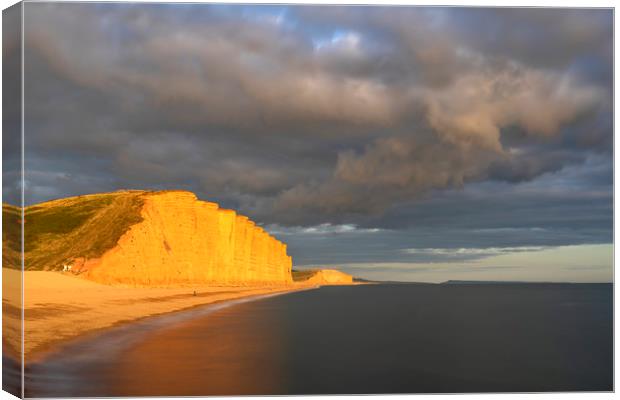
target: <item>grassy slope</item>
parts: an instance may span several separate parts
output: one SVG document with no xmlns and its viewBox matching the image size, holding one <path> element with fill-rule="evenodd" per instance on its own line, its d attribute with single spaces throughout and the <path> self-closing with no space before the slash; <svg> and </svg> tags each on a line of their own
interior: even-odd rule
<svg viewBox="0 0 620 400">
<path fill-rule="evenodd" d="M 140 213 L 143 202 L 142 197 L 145 192 L 138 191 L 118 192 L 81 196 L 47 202 L 25 208 L 24 236 L 25 242 L 25 269 L 30 270 L 53 270 L 62 269 L 62 263 L 68 262 L 77 257 L 94 258 L 101 256 L 105 251 L 113 247 L 130 226 L 142 220 Z M 3 204 L 3 267 L 19 268 L 19 208 Z"/>
<path fill-rule="evenodd" d="M 21 259 L 20 254 L 21 250 L 20 239 L 21 235 L 20 230 L 21 211 L 20 208 L 7 204 L 3 204 L 2 240 L 3 245 L 2 258 L 2 262 L 3 266 L 9 266 L 17 269 L 21 264 Z"/>
</svg>

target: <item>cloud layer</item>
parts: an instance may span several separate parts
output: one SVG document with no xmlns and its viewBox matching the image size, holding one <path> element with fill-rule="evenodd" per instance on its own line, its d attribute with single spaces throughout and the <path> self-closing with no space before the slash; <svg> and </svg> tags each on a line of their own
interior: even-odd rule
<svg viewBox="0 0 620 400">
<path fill-rule="evenodd" d="M 612 49 L 612 12 L 608 10 L 280 6 L 28 3 L 25 12 L 25 71 L 27 203 L 63 196 L 124 188 L 184 188 L 238 210 L 276 229 L 320 229 L 331 226 L 352 226 L 380 236 L 387 229 L 410 233 L 417 227 L 444 222 L 456 234 L 465 232 L 445 221 L 450 214 L 456 223 L 471 215 L 470 229 L 522 227 L 525 214 L 526 226 L 552 230 L 563 221 L 547 221 L 545 214 L 554 205 L 580 208 L 581 214 L 568 217 L 569 243 L 609 242 L 611 237 Z M 509 246 L 544 245 L 523 236 Z M 395 255 L 410 242 L 387 245 Z M 493 242 L 470 243 L 470 247 L 498 247 Z M 501 216 L 494 207 L 511 208 Z M 331 259 L 343 259 L 334 248 Z M 305 253 L 303 244 L 292 252 Z M 428 248 L 447 247 L 436 242 Z"/>
</svg>

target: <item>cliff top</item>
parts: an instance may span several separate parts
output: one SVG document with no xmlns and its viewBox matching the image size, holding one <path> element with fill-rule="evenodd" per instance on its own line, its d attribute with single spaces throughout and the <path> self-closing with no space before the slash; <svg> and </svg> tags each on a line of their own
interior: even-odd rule
<svg viewBox="0 0 620 400">
<path fill-rule="evenodd" d="M 25 207 L 24 212 L 25 266 L 27 270 L 55 269 L 60 268 L 62 264 L 76 257 L 97 258 L 109 249 L 115 246 L 121 236 L 133 225 L 142 221 L 141 211 L 145 199 L 150 196 L 175 195 L 183 198 L 197 200 L 196 194 L 182 190 L 149 191 L 141 190 L 120 190 L 113 192 L 81 195 L 52 200 Z M 20 208 L 9 204 L 3 203 L 3 267 L 20 268 Z M 203 201 L 203 205 L 210 205 L 218 209 L 217 204 Z"/>
<path fill-rule="evenodd" d="M 142 221 L 142 211 L 145 200 L 152 196 L 171 197 L 172 202 L 183 201 L 196 202 L 197 206 L 218 209 L 226 214 L 235 214 L 237 218 L 247 220 L 249 224 L 255 225 L 248 217 L 238 214 L 234 210 L 222 209 L 216 203 L 199 200 L 194 193 L 183 190 L 148 191 L 144 190 L 121 190 L 112 192 L 88 194 L 47 201 L 29 206 L 24 208 L 25 270 L 45 270 L 62 268 L 62 264 L 82 256 L 88 259 L 100 257 L 108 250 L 114 247 L 122 235 L 133 225 Z M 21 211 L 19 207 L 3 203 L 3 267 L 20 269 L 20 231 Z M 265 231 L 261 227 L 256 225 L 258 229 Z"/>
<path fill-rule="evenodd" d="M 195 198 L 197 198 L 195 194 L 192 192 L 184 190 L 168 190 L 154 191 L 144 190 L 122 189 L 117 191 L 88 194 L 73 196 L 50 200 L 25 207 L 26 210 L 38 207 L 51 207 L 67 205 L 78 202 L 87 201 L 93 199 L 99 199 L 110 196 L 135 195 L 150 195 L 173 194 L 178 194 Z"/>
<path fill-rule="evenodd" d="M 142 220 L 141 213 L 144 191 L 120 191 L 118 192 L 87 195 L 55 200 L 26 207 L 24 211 L 24 244 L 25 268 L 30 270 L 49 269 L 51 265 L 57 268 L 77 255 L 85 257 L 98 257 L 115 245 L 120 237 L 132 225 Z M 19 251 L 20 247 L 19 226 L 20 220 L 19 207 L 3 207 L 3 217 L 6 221 L 3 225 L 3 253 L 8 250 L 8 257 L 3 256 L 3 267 L 19 268 L 20 264 Z"/>
</svg>

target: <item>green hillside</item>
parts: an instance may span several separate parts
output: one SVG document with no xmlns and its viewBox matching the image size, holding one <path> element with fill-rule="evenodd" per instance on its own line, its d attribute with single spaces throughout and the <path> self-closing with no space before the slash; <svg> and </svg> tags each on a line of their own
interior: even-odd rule
<svg viewBox="0 0 620 400">
<path fill-rule="evenodd" d="M 141 221 L 142 196 L 147 192 L 139 191 L 124 191 L 118 192 L 80 196 L 46 202 L 25 208 L 24 235 L 25 269 L 30 270 L 53 270 L 62 269 L 62 264 L 78 257 L 93 258 L 99 257 L 107 250 L 113 247 L 130 226 Z M 3 267 L 19 268 L 20 237 L 19 232 L 20 208 L 4 204 L 3 209 Z"/>
<path fill-rule="evenodd" d="M 20 230 L 21 211 L 20 208 L 7 204 L 3 204 L 2 240 L 3 245 L 2 258 L 2 262 L 3 266 L 7 266 L 13 268 L 19 268 L 21 264 L 20 259 L 20 253 L 21 249 L 20 240 L 21 235 Z"/>
</svg>

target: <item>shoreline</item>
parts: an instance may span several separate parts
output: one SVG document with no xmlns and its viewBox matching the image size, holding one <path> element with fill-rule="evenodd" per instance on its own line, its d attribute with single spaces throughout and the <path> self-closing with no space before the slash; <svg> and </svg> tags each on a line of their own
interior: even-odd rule
<svg viewBox="0 0 620 400">
<path fill-rule="evenodd" d="M 85 342 L 95 341 L 107 335 L 112 335 L 122 330 L 131 331 L 141 325 L 157 324 L 161 321 L 175 320 L 173 324 L 156 327 L 164 329 L 169 326 L 203 316 L 227 307 L 231 307 L 240 304 L 288 294 L 298 292 L 317 289 L 321 286 L 315 285 L 313 286 L 301 286 L 260 290 L 253 290 L 249 293 L 239 293 L 239 296 L 234 296 L 223 299 L 219 299 L 200 304 L 193 305 L 183 308 L 154 314 L 146 315 L 130 320 L 120 321 L 110 326 L 86 331 L 72 337 L 48 343 L 44 347 L 33 349 L 26 357 L 25 367 L 42 363 L 62 355 L 65 350 Z M 147 334 L 150 332 L 142 332 Z"/>
<path fill-rule="evenodd" d="M 156 288 L 135 288 L 108 286 L 58 272 L 36 271 L 25 271 L 24 276 L 24 361 L 26 365 L 37 363 L 60 351 L 66 346 L 123 327 L 137 324 L 156 318 L 191 313 L 195 310 L 233 303 L 237 301 L 287 293 L 317 288 L 321 285 L 297 283 L 291 285 L 246 287 L 230 286 L 207 286 Z M 3 299 L 3 325 L 8 329 L 3 332 L 4 355 L 19 362 L 21 342 L 20 338 L 21 300 L 18 296 L 5 293 Z M 3 268 L 3 279 L 4 283 L 17 280 L 20 271 Z M 12 357 L 12 352 L 19 357 Z"/>
</svg>

